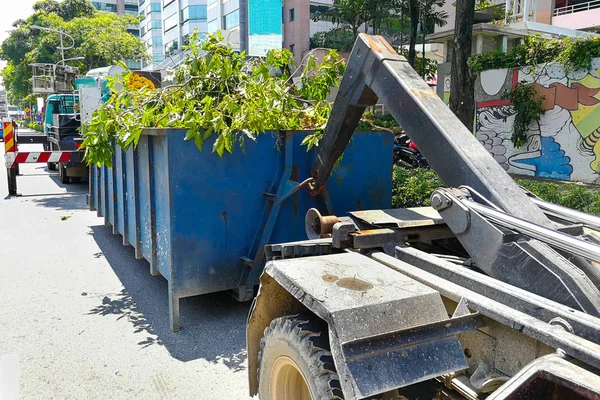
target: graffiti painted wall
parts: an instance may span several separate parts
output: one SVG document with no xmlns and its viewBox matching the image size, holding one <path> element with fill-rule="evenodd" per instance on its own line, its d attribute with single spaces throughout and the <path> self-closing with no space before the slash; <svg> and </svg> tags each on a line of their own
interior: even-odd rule
<svg viewBox="0 0 600 400">
<path fill-rule="evenodd" d="M 590 71 L 573 71 L 567 72 L 558 64 L 539 65 L 533 72 L 530 67 L 519 70 L 500 69 L 484 71 L 480 74 L 475 89 L 476 111 L 476 137 L 503 167 L 509 173 L 561 180 L 580 181 L 588 183 L 600 183 L 600 57 L 593 60 Z M 540 121 L 530 126 L 526 145 L 515 149 L 511 141 L 515 112 L 509 101 L 501 99 L 503 93 L 523 81 L 535 84 L 538 90 L 545 98 L 543 105 L 545 112 Z"/>
</svg>

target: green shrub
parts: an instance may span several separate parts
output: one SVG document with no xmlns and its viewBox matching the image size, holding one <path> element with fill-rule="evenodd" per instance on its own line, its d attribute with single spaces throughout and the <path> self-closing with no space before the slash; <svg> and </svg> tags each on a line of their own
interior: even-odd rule
<svg viewBox="0 0 600 400">
<path fill-rule="evenodd" d="M 392 206 L 396 208 L 430 206 L 430 197 L 434 190 L 445 185 L 433 170 L 421 168 L 411 170 L 395 166 L 393 172 Z M 590 214 L 600 216 L 600 191 L 594 190 L 575 184 L 555 183 L 524 179 L 516 179 L 516 182 L 534 194 L 546 201 Z"/>
<path fill-rule="evenodd" d="M 42 132 L 43 132 L 43 125 L 34 121 L 32 122 L 24 121 L 18 126 L 22 126 L 24 127 Z"/>
<path fill-rule="evenodd" d="M 546 201 L 590 214 L 600 216 L 600 192 L 595 190 L 591 190 L 575 184 L 562 184 L 545 182 L 523 179 L 516 179 L 519 184 L 534 194 Z"/>
<path fill-rule="evenodd" d="M 425 206 L 429 206 L 432 192 L 436 189 L 445 185 L 433 170 L 423 168 L 411 169 L 406 169 L 395 166 L 393 172 L 392 206 L 395 208 L 401 208 Z"/>
</svg>

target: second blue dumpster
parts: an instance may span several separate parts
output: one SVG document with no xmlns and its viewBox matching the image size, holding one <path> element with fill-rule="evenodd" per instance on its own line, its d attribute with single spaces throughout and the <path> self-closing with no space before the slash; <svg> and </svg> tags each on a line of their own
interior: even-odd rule
<svg viewBox="0 0 600 400">
<path fill-rule="evenodd" d="M 324 214 L 342 215 L 353 210 L 389 208 L 391 204 L 391 187 L 393 135 L 384 131 L 355 134 L 342 159 L 329 180 L 325 196 L 311 197 L 304 188 L 316 155 L 301 144 L 307 132 L 269 132 L 259 135 L 256 141 L 246 140 L 245 151 L 239 149 L 222 157 L 210 152 L 212 140 L 208 140 L 202 153 L 192 143 L 184 140 L 186 130 L 169 130 L 147 129 L 143 134 L 136 149 L 129 148 L 126 152 L 116 147 L 112 167 L 91 168 L 90 204 L 113 230 L 123 236 L 123 243 L 134 246 L 136 257 L 148 259 L 151 274 L 161 275 L 168 281 L 171 328 L 176 332 L 180 327 L 179 298 L 229 290 L 239 301 L 250 300 L 264 264 L 264 246 L 270 243 L 287 242 L 306 239 L 304 221 L 306 212 L 311 208 L 317 208 Z"/>
</svg>

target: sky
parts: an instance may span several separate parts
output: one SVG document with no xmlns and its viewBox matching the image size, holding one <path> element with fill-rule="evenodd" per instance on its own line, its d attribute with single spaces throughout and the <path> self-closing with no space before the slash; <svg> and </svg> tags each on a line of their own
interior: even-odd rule
<svg viewBox="0 0 600 400">
<path fill-rule="evenodd" d="M 9 35 L 8 31 L 12 29 L 12 23 L 16 20 L 25 18 L 33 13 L 32 6 L 38 0 L 0 0 L 2 4 L 2 12 L 0 12 L 0 43 L 6 39 Z M 5 67 L 5 61 L 0 61 L 0 69 Z"/>
</svg>

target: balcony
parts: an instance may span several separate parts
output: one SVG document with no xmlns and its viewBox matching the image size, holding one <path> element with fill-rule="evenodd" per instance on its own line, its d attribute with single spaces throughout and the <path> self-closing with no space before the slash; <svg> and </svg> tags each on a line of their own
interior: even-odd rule
<svg viewBox="0 0 600 400">
<path fill-rule="evenodd" d="M 586 2 L 577 2 L 574 4 L 561 7 L 555 8 L 553 12 L 552 25 L 570 29 L 584 30 L 596 27 L 600 27 L 600 0 L 594 0 Z"/>
</svg>

